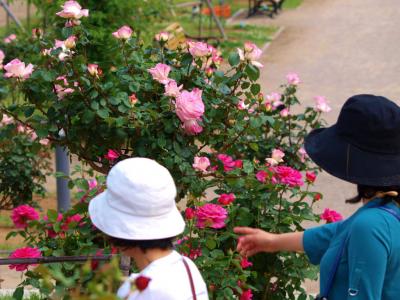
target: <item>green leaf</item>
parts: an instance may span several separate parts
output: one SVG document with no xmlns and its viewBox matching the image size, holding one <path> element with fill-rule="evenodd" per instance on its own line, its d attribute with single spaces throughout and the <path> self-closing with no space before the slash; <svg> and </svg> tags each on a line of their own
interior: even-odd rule
<svg viewBox="0 0 400 300">
<path fill-rule="evenodd" d="M 13 292 L 12 298 L 16 300 L 22 300 L 24 295 L 24 287 L 17 287 L 19 288 L 15 289 L 14 294 Z"/>
<path fill-rule="evenodd" d="M 30 106 L 26 108 L 24 112 L 25 117 L 27 118 L 31 117 L 35 110 L 34 106 Z"/>
<path fill-rule="evenodd" d="M 99 109 L 97 112 L 97 113 L 101 118 L 105 119 L 109 117 L 109 111 L 106 109 Z"/>
<path fill-rule="evenodd" d="M 258 84 L 252 84 L 250 89 L 253 95 L 258 95 L 260 93 L 261 89 L 260 85 Z"/>
<path fill-rule="evenodd" d="M 211 238 L 209 239 L 207 239 L 206 244 L 207 248 L 211 250 L 215 249 L 217 244 L 215 240 Z"/>
<path fill-rule="evenodd" d="M 58 216 L 58 212 L 52 209 L 49 209 L 47 212 L 47 216 L 49 221 L 53 223 L 57 221 Z"/>
<path fill-rule="evenodd" d="M 259 69 L 255 67 L 254 66 L 249 64 L 249 65 L 246 66 L 245 71 L 245 72 L 252 81 L 256 81 L 259 78 L 260 74 Z"/>
<path fill-rule="evenodd" d="M 238 65 L 240 61 L 240 57 L 238 53 L 237 52 L 234 52 L 230 53 L 228 60 L 229 63 L 232 67 Z"/>
</svg>

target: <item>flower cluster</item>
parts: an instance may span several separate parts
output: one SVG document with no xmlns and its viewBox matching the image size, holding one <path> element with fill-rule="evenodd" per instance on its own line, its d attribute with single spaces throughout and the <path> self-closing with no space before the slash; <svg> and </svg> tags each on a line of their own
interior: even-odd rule
<svg viewBox="0 0 400 300">
<path fill-rule="evenodd" d="M 243 161 L 241 160 L 234 160 L 233 157 L 226 154 L 218 154 L 217 156 L 218 160 L 222 162 L 224 169 L 225 173 L 226 172 L 232 171 L 238 168 L 242 168 L 243 164 Z"/>
</svg>

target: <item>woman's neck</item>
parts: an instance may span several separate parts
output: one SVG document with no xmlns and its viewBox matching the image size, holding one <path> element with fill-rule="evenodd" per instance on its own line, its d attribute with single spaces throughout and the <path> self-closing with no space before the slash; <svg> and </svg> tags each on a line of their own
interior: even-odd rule
<svg viewBox="0 0 400 300">
<path fill-rule="evenodd" d="M 167 256 L 172 253 L 172 249 L 149 249 L 145 251 L 142 250 L 138 248 L 134 248 L 123 251 L 125 252 L 123 253 L 131 257 L 132 257 L 135 262 L 136 265 L 139 269 L 141 271 L 154 261 Z"/>
</svg>

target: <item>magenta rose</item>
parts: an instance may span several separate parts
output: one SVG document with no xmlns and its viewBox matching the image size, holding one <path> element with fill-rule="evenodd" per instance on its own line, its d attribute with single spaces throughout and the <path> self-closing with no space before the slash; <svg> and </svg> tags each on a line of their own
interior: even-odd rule
<svg viewBox="0 0 400 300">
<path fill-rule="evenodd" d="M 25 248 L 20 248 L 13 251 L 9 257 L 9 258 L 13 259 L 24 258 L 38 258 L 42 256 L 40 250 L 37 248 L 27 247 L 23 247 Z M 12 264 L 14 265 L 9 265 L 9 269 L 14 269 L 17 271 L 23 271 L 27 270 L 30 265 L 35 266 L 37 265 L 33 264 Z"/>
<path fill-rule="evenodd" d="M 323 213 L 320 217 L 321 219 L 327 221 L 325 222 L 330 223 L 337 222 L 343 220 L 343 216 L 339 213 L 334 210 L 330 210 L 329 208 L 326 208 Z"/>
<path fill-rule="evenodd" d="M 199 88 L 195 88 L 190 92 L 184 90 L 180 93 L 176 99 L 176 113 L 181 121 L 184 122 L 190 120 L 195 120 L 199 119 L 203 116 L 205 109 L 204 104 L 202 100 L 202 90 L 198 89 Z"/>
<path fill-rule="evenodd" d="M 28 224 L 28 222 L 33 220 L 37 220 L 39 219 L 39 215 L 37 211 L 32 207 L 28 205 L 22 205 L 17 207 L 12 211 L 11 218 L 16 228 L 26 228 Z"/>
<path fill-rule="evenodd" d="M 275 166 L 277 167 L 272 167 L 271 170 L 274 174 L 272 178 L 272 182 L 276 184 L 281 184 L 288 185 L 291 187 L 296 187 L 301 186 L 305 183 L 302 180 L 302 175 L 299 171 L 287 166 Z"/>
<path fill-rule="evenodd" d="M 227 210 L 220 206 L 212 203 L 209 203 L 197 208 L 196 213 L 197 222 L 196 225 L 199 228 L 204 228 L 208 227 L 216 229 L 222 228 L 226 226 L 225 221 L 227 218 L 228 214 Z"/>
<path fill-rule="evenodd" d="M 218 202 L 222 205 L 228 205 L 232 203 L 236 198 L 236 196 L 232 193 L 228 193 L 230 194 L 221 194 L 218 199 Z"/>
</svg>

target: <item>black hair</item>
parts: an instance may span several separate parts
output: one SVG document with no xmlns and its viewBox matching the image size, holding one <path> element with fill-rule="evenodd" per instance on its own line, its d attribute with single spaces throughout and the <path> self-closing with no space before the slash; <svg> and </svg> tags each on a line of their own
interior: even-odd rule
<svg viewBox="0 0 400 300">
<path fill-rule="evenodd" d="M 166 238 L 162 239 L 148 240 L 130 240 L 113 237 L 109 236 L 109 239 L 112 245 L 118 247 L 125 249 L 137 247 L 143 251 L 144 252 L 151 249 L 160 249 L 165 250 L 174 248 L 173 247 L 173 242 L 175 238 L 175 237 Z"/>
<path fill-rule="evenodd" d="M 381 187 L 377 186 L 370 186 L 357 184 L 357 189 L 358 195 L 352 198 L 346 200 L 346 203 L 350 203 L 353 204 L 358 203 L 364 199 L 368 199 L 372 198 L 377 195 L 377 193 L 381 192 L 386 193 L 384 192 L 394 191 L 398 193 L 398 195 L 397 196 L 385 195 L 382 199 L 387 203 L 393 201 L 398 202 L 396 203 L 400 204 L 400 186 L 385 186 Z"/>
</svg>

